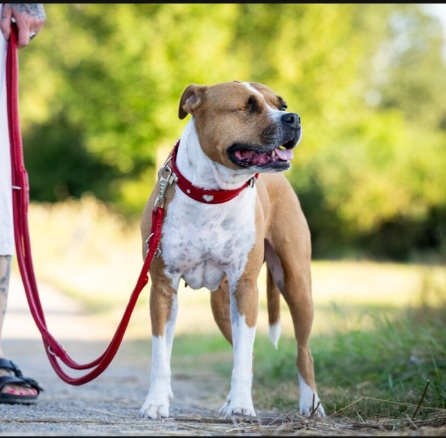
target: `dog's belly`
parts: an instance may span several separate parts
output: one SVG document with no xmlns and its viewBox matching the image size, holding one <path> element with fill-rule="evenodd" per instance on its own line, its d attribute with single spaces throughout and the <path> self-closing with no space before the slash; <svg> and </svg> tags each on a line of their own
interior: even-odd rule
<svg viewBox="0 0 446 438">
<path fill-rule="evenodd" d="M 163 237 L 161 242 L 162 256 L 166 266 L 166 273 L 172 280 L 175 288 L 182 277 L 193 290 L 205 287 L 212 291 L 218 288 L 225 274 L 227 274 L 229 281 L 234 287 L 244 269 L 249 252 L 253 246 L 255 237 L 255 231 L 253 226 L 254 216 L 254 208 L 248 208 L 246 204 L 256 202 L 250 196 L 246 196 L 242 204 L 236 202 L 230 207 L 226 205 L 198 205 L 195 201 L 192 205 L 189 199 L 185 200 L 182 193 L 177 193 L 169 208 L 163 227 Z"/>
<path fill-rule="evenodd" d="M 182 272 L 182 277 L 185 281 L 187 285 L 194 289 L 205 287 L 212 291 L 218 288 L 224 276 L 225 272 L 217 263 L 210 259 L 202 262 L 198 262 L 192 266 L 181 266 L 177 268 Z"/>
</svg>

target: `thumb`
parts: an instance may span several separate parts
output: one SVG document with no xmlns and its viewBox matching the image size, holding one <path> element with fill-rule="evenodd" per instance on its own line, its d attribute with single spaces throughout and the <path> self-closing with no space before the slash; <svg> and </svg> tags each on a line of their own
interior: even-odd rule
<svg viewBox="0 0 446 438">
<path fill-rule="evenodd" d="M 9 40 L 11 30 L 12 10 L 7 4 L 3 4 L 2 12 L 0 22 L 0 29 L 4 36 L 5 40 Z"/>
</svg>

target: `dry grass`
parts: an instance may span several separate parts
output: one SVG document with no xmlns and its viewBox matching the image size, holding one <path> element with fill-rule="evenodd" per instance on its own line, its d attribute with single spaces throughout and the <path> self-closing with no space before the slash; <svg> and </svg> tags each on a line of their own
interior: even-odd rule
<svg viewBox="0 0 446 438">
<path fill-rule="evenodd" d="M 235 415 L 230 419 L 195 417 L 176 417 L 175 422 L 181 433 L 189 432 L 195 435 L 234 435 L 287 436 L 301 435 L 310 436 L 412 436 L 444 436 L 446 432 L 446 414 L 432 421 L 405 419 L 385 419 L 353 420 L 347 417 L 334 419 L 330 418 L 305 417 L 295 414 L 252 417 L 240 415 Z"/>
</svg>

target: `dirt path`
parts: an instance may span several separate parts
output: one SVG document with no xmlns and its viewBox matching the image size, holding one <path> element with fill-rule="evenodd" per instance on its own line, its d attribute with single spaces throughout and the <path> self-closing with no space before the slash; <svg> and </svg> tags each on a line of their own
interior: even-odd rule
<svg viewBox="0 0 446 438">
<path fill-rule="evenodd" d="M 258 418 L 244 418 L 222 419 L 217 413 L 226 396 L 229 384 L 221 376 L 207 372 L 198 375 L 190 372 L 174 372 L 172 386 L 175 397 L 171 406 L 171 418 L 164 420 L 149 421 L 138 417 L 138 412 L 147 394 L 150 364 L 149 340 L 124 340 L 116 356 L 105 372 L 93 381 L 81 386 L 72 386 L 65 383 L 55 374 L 44 351 L 40 335 L 29 312 L 25 296 L 18 279 L 14 278 L 4 334 L 4 349 L 8 357 L 17 362 L 25 375 L 35 378 L 45 388 L 36 406 L 10 405 L 0 405 L 0 436 L 108 436 L 112 435 L 145 436 L 205 435 L 210 436 L 237 435 L 345 435 L 377 435 L 390 434 L 383 428 L 358 428 L 348 419 L 306 419 L 292 413 L 264 412 L 257 410 Z M 47 317 L 48 327 L 75 361 L 85 363 L 97 358 L 105 349 L 115 329 L 110 323 L 88 315 L 79 303 L 61 296 L 57 291 L 41 284 L 40 291 Z M 416 435 L 429 435 L 440 430 L 426 431 L 417 430 Z"/>
</svg>

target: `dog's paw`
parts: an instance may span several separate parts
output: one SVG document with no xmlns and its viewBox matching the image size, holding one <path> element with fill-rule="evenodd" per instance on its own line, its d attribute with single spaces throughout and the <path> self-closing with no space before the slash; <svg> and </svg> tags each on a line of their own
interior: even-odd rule
<svg viewBox="0 0 446 438">
<path fill-rule="evenodd" d="M 237 414 L 241 415 L 256 416 L 252 402 L 247 402 L 245 407 L 241 407 L 242 403 L 231 403 L 229 396 L 225 403 L 219 410 L 220 414 L 224 415 L 224 418 L 229 418 L 233 415 L 237 415 Z"/>
<path fill-rule="evenodd" d="M 147 404 L 149 405 L 144 404 L 140 410 L 139 415 L 140 413 L 140 417 L 149 419 L 153 419 L 166 418 L 169 416 L 169 406 L 167 405 L 159 405 Z"/>
<path fill-rule="evenodd" d="M 299 375 L 299 384 L 300 392 L 299 409 L 299 413 L 304 416 L 316 415 L 318 417 L 325 417 L 326 415 L 323 407 L 318 396 L 317 392 L 313 391 L 310 386 L 306 384 L 305 380 Z"/>
<path fill-rule="evenodd" d="M 140 417 L 144 418 L 153 419 L 165 418 L 169 417 L 169 411 L 170 401 L 173 397 L 173 393 L 169 390 L 166 397 L 159 397 L 153 396 L 149 393 L 144 403 L 139 412 Z"/>
<path fill-rule="evenodd" d="M 326 415 L 323 407 L 317 394 L 318 393 L 313 393 L 311 399 L 301 399 L 299 405 L 299 414 L 307 417 L 311 415 L 315 415 L 318 417 L 325 417 Z"/>
<path fill-rule="evenodd" d="M 307 417 L 311 415 L 315 415 L 318 417 L 325 417 L 326 415 L 323 406 L 320 404 L 314 407 L 310 406 L 311 407 L 300 407 L 299 411 L 300 415 L 305 416 Z"/>
</svg>

